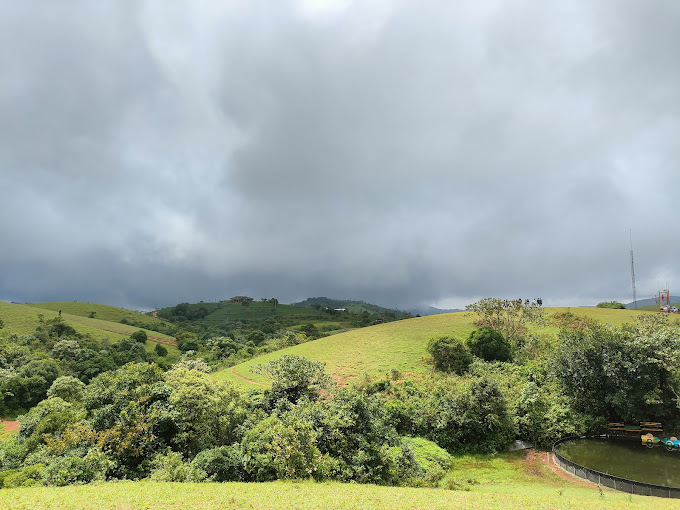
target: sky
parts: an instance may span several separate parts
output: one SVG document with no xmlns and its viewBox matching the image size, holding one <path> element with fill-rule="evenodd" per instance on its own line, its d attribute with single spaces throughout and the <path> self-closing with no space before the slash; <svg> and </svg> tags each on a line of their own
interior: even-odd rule
<svg viewBox="0 0 680 510">
<path fill-rule="evenodd" d="M 680 189 L 680 3 L 675 0 L 480 0 L 475 2 L 374 0 L 97 1 L 23 2 L 0 0 L 0 300 L 23 302 L 79 300 L 143 309 L 243 295 L 292 302 L 315 296 L 355 299 L 401 308 L 423 304 L 458 309 L 483 297 L 542 298 L 545 306 L 590 305 L 609 300 L 632 301 L 630 249 L 632 239 L 638 299 L 651 297 L 668 285 L 672 294 L 680 293 L 678 204 Z"/>
</svg>

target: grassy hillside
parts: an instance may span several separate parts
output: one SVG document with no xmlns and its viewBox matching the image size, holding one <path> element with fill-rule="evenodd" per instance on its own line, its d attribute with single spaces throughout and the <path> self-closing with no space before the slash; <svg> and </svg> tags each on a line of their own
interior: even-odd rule
<svg viewBox="0 0 680 510">
<path fill-rule="evenodd" d="M 345 300 L 335 299 L 323 297 L 313 297 L 297 303 L 293 303 L 294 306 L 311 308 L 317 305 L 324 307 L 336 309 L 340 308 L 344 308 L 353 313 L 361 313 L 365 311 L 370 313 L 383 314 L 394 314 L 395 317 L 400 318 L 406 313 L 400 310 L 382 307 L 378 305 L 367 303 L 365 301 Z"/>
<path fill-rule="evenodd" d="M 60 309 L 64 313 L 88 318 L 94 312 L 94 318 L 117 323 L 121 323 L 121 321 L 126 321 L 133 325 L 150 330 L 155 330 L 168 324 L 166 321 L 143 313 L 106 305 L 75 301 L 67 301 L 63 302 L 28 303 L 27 306 L 58 312 Z"/>
<path fill-rule="evenodd" d="M 244 483 L 202 483 L 114 482 L 80 486 L 9 489 L 0 489 L 0 506 L 18 510 L 40 508 L 59 510 L 186 509 L 248 508 L 275 509 L 301 508 L 310 509 L 426 509 L 474 508 L 483 510 L 502 508 L 510 510 L 531 508 L 550 509 L 623 509 L 646 508 L 664 509 L 677 508 L 677 502 L 669 499 L 630 495 L 605 489 L 602 494 L 596 486 L 561 478 L 556 475 L 536 457 L 525 458 L 522 452 L 491 457 L 463 457 L 456 460 L 450 480 L 451 486 L 461 490 L 386 487 L 373 485 L 301 482 Z"/>
<path fill-rule="evenodd" d="M 207 313 L 205 317 L 199 320 L 206 322 L 216 322 L 226 320 L 249 320 L 265 318 L 275 318 L 290 317 L 306 319 L 327 317 L 325 313 L 315 310 L 304 309 L 290 305 L 278 304 L 275 308 L 272 303 L 257 301 L 253 301 L 247 306 L 237 302 L 222 301 L 217 303 L 213 302 L 202 302 L 187 305 L 190 310 L 197 310 L 201 308 L 205 309 Z M 158 315 L 162 317 L 170 316 L 174 307 L 167 307 L 157 310 Z"/>
<path fill-rule="evenodd" d="M 357 314 L 346 311 L 337 311 L 329 309 L 278 304 L 270 301 L 251 301 L 244 304 L 230 301 L 190 303 L 181 303 L 173 307 L 162 308 L 156 312 L 158 316 L 168 320 L 179 328 L 194 332 L 205 338 L 219 336 L 229 336 L 244 344 L 251 335 L 265 335 L 269 339 L 280 337 L 282 331 L 291 330 L 303 331 L 307 336 L 316 338 L 371 325 L 383 321 L 378 314 L 366 312 Z M 385 316 L 385 320 L 396 320 L 394 316 L 389 317 Z"/>
<path fill-rule="evenodd" d="M 58 311 L 40 308 L 35 305 L 25 305 L 9 303 L 0 301 L 0 317 L 6 325 L 0 331 L 0 336 L 5 336 L 11 334 L 24 335 L 34 333 L 39 321 L 38 315 L 42 315 L 46 321 L 58 316 Z M 107 338 L 114 342 L 128 337 L 133 333 L 141 328 L 100 319 L 84 317 L 80 315 L 65 313 L 65 308 L 62 308 L 62 318 L 78 332 L 99 339 Z M 149 340 L 146 346 L 148 352 L 154 349 L 156 341 L 165 344 L 171 357 L 179 358 L 179 351 L 174 347 L 175 341 L 173 337 L 154 331 L 146 330 Z"/>
<path fill-rule="evenodd" d="M 466 338 L 475 328 L 475 316 L 465 312 L 408 319 L 347 332 L 299 345 L 258 357 L 215 374 L 215 378 L 228 379 L 239 385 L 255 388 L 270 383 L 266 376 L 250 373 L 250 367 L 280 357 L 285 354 L 293 354 L 326 363 L 326 371 L 341 383 L 354 383 L 365 374 L 380 378 L 394 368 L 406 375 L 417 376 L 431 371 L 426 349 L 427 343 L 431 338 L 446 335 Z M 631 322 L 640 312 L 633 310 L 620 310 L 593 308 L 571 308 L 572 313 L 589 317 L 618 326 L 626 322 Z M 550 324 L 535 330 L 536 333 L 556 334 L 559 328 Z M 567 308 L 550 308 L 546 310 L 548 316 L 567 311 Z M 671 320 L 679 320 L 680 316 L 676 316 Z"/>
</svg>

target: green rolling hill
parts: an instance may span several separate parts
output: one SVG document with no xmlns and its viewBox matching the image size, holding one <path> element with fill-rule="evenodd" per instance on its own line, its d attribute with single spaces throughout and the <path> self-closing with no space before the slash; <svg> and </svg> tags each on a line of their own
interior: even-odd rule
<svg viewBox="0 0 680 510">
<path fill-rule="evenodd" d="M 74 301 L 28 303 L 25 305 L 37 308 L 58 312 L 60 310 L 64 313 L 88 318 L 92 315 L 97 319 L 111 322 L 131 325 L 148 330 L 159 331 L 164 331 L 164 329 L 173 329 L 172 325 L 166 321 L 143 313 L 107 305 L 93 303 Z"/>
<path fill-rule="evenodd" d="M 162 343 L 168 348 L 170 356 L 177 358 L 179 353 L 175 346 L 175 339 L 171 336 L 148 329 L 100 318 L 90 318 L 78 313 L 78 305 L 84 305 L 76 302 L 46 303 L 50 308 L 42 308 L 39 303 L 29 305 L 9 303 L 0 301 L 0 318 L 4 323 L 4 327 L 0 331 L 0 337 L 13 334 L 26 335 L 34 333 L 39 324 L 40 316 L 47 320 L 58 317 L 58 310 L 62 310 L 62 318 L 78 332 L 99 340 L 107 338 L 113 342 L 117 342 L 124 338 L 128 338 L 134 332 L 142 329 L 146 331 L 149 341 L 146 346 L 148 352 L 154 349 L 156 343 Z M 116 318 L 146 316 L 137 312 L 133 312 L 104 305 L 97 305 L 86 303 L 88 311 L 107 311 L 101 315 Z"/>
<path fill-rule="evenodd" d="M 231 301 L 188 303 L 181 303 L 173 307 L 168 307 L 156 310 L 158 317 L 165 319 L 182 328 L 189 328 L 207 335 L 217 336 L 233 333 L 237 336 L 245 337 L 250 331 L 259 330 L 272 335 L 281 330 L 299 330 L 313 324 L 319 337 L 373 324 L 383 320 L 378 313 L 365 311 L 337 311 L 329 308 L 280 304 L 269 301 L 252 301 L 245 303 Z M 394 320 L 397 318 L 393 316 L 384 320 Z"/>
<path fill-rule="evenodd" d="M 406 376 L 418 377 L 431 372 L 431 366 L 428 361 L 427 344 L 431 338 L 445 335 L 466 338 L 475 328 L 474 315 L 466 312 L 453 313 L 415 318 L 354 330 L 291 347 L 264 355 L 215 373 L 214 378 L 232 380 L 237 385 L 252 388 L 260 388 L 271 383 L 266 377 L 250 372 L 250 367 L 276 359 L 286 354 L 292 354 L 326 363 L 326 371 L 341 384 L 350 384 L 358 381 L 366 374 L 372 377 L 383 377 L 394 369 Z M 640 313 L 651 313 L 632 310 L 620 310 L 589 308 L 570 308 L 571 312 L 617 326 L 631 321 Z M 559 331 L 556 326 L 549 324 L 533 330 L 536 334 L 553 335 Z M 567 308 L 550 308 L 545 310 L 548 316 L 567 311 Z M 679 320 L 680 316 L 674 316 L 671 320 Z"/>
<path fill-rule="evenodd" d="M 350 300 L 345 300 L 322 297 L 311 297 L 301 302 L 293 303 L 293 306 L 312 308 L 316 306 L 333 309 L 345 309 L 352 313 L 361 313 L 365 311 L 369 313 L 378 314 L 389 314 L 393 315 L 397 318 L 403 317 L 406 312 L 400 310 L 388 308 L 373 304 L 368 303 L 364 301 Z"/>
</svg>

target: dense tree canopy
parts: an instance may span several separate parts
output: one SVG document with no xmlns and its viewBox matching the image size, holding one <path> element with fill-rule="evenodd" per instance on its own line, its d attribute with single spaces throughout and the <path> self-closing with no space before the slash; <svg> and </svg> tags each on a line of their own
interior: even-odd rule
<svg viewBox="0 0 680 510">
<path fill-rule="evenodd" d="M 513 345 L 514 361 L 510 358 L 510 344 L 497 329 L 482 327 L 471 334 L 467 344 L 450 336 L 432 339 L 427 346 L 439 371 L 408 379 L 394 370 L 383 379 L 365 379 L 354 387 L 335 388 L 322 363 L 295 356 L 283 356 L 254 369 L 272 379 L 272 388 L 250 395 L 211 377 L 209 361 L 244 348 L 230 336 L 202 338 L 195 334 L 179 335 L 184 341 L 200 343 L 198 352 L 191 350 L 170 368 L 156 361 L 159 353 L 146 353 L 143 344 L 129 338 L 113 344 L 64 333 L 44 322 L 36 335 L 0 339 L 0 412 L 21 413 L 19 434 L 0 443 L 0 485 L 15 486 L 38 484 L 61 485 L 107 479 L 151 479 L 169 481 L 260 481 L 287 478 L 308 478 L 382 484 L 436 485 L 447 472 L 452 452 L 502 452 L 515 437 L 546 447 L 562 436 L 604 432 L 607 421 L 659 420 L 671 431 L 680 427 L 680 326 L 659 315 L 648 315 L 621 327 L 606 326 L 568 313 L 553 318 L 561 333 L 548 339 L 531 336 Z M 292 331 L 276 345 L 293 345 L 306 335 Z M 437 462 L 424 461 L 419 445 L 436 452 Z"/>
</svg>

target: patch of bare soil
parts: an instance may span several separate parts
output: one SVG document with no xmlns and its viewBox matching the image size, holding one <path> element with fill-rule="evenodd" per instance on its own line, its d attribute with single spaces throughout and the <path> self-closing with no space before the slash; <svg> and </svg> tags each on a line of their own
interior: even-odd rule
<svg viewBox="0 0 680 510">
<path fill-rule="evenodd" d="M 539 462 L 543 465 L 549 467 L 550 470 L 559 477 L 576 485 L 591 488 L 597 488 L 597 485 L 581 478 L 575 476 L 565 471 L 556 464 L 552 452 L 548 453 L 530 449 L 526 450 L 527 454 L 524 462 L 527 463 L 527 471 L 531 474 L 535 474 L 538 467 Z"/>
<path fill-rule="evenodd" d="M 16 421 L 5 420 L 1 420 L 4 427 L 6 431 L 13 432 L 18 431 L 20 427 L 20 422 Z"/>
<path fill-rule="evenodd" d="M 173 346 L 177 347 L 177 343 L 176 341 L 163 338 L 160 338 L 148 335 L 148 337 L 147 335 L 148 340 L 164 344 Z"/>
</svg>

